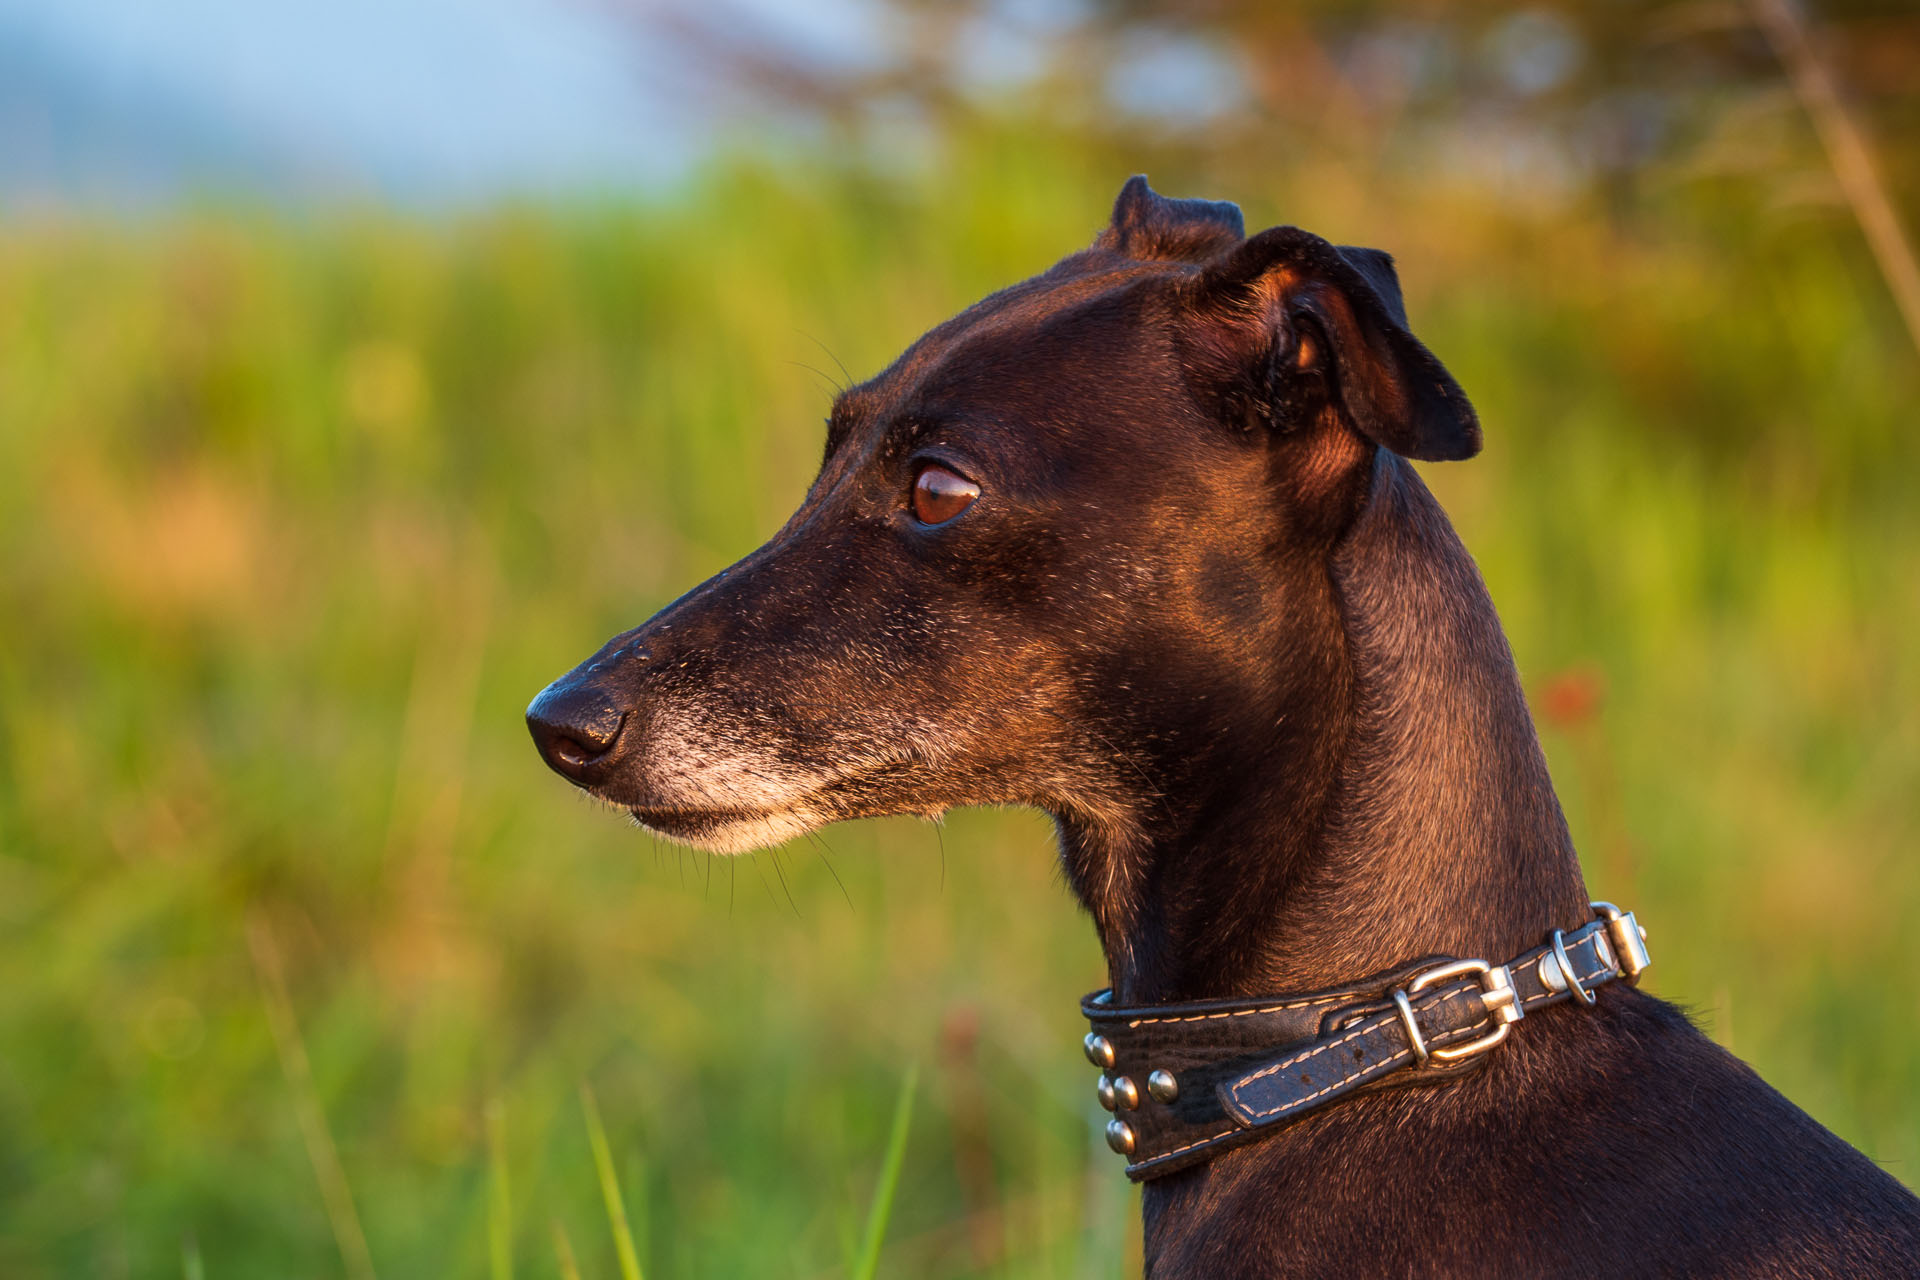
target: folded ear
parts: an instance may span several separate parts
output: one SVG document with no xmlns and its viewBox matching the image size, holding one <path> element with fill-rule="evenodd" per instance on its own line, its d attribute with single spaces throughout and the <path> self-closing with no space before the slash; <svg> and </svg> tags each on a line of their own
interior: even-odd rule
<svg viewBox="0 0 1920 1280">
<path fill-rule="evenodd" d="M 1136 259 L 1199 260 L 1241 241 L 1245 232 L 1239 207 L 1229 202 L 1164 197 L 1153 191 L 1144 175 L 1135 175 L 1124 185 L 1115 202 L 1109 226 L 1100 233 L 1095 245 Z"/>
<path fill-rule="evenodd" d="M 1391 257 L 1377 250 L 1339 247 L 1292 226 L 1263 231 L 1214 261 L 1194 278 L 1188 300 L 1190 365 L 1212 381 L 1226 416 L 1264 415 L 1278 429 L 1296 427 L 1301 416 L 1335 410 L 1357 435 L 1405 457 L 1433 462 L 1471 458 L 1481 447 L 1480 423 L 1462 391 L 1435 356 L 1410 333 Z"/>
</svg>

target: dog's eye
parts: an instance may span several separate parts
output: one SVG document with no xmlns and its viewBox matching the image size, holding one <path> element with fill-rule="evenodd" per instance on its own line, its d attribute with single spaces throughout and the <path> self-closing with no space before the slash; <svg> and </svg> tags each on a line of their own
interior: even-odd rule
<svg viewBox="0 0 1920 1280">
<path fill-rule="evenodd" d="M 920 470 L 915 481 L 912 497 L 913 514 L 922 524 L 937 525 L 955 518 L 971 506 L 981 492 L 978 485 L 946 467 L 936 464 L 929 464 Z"/>
</svg>

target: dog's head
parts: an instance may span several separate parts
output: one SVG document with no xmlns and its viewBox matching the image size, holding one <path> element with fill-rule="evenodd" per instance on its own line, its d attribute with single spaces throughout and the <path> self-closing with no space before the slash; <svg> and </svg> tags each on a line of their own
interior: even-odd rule
<svg viewBox="0 0 1920 1280">
<path fill-rule="evenodd" d="M 1237 725 L 1283 732 L 1309 712 L 1326 678 L 1332 608 L 1324 562 L 1361 502 L 1376 449 L 1422 459 L 1463 458 L 1478 450 L 1478 424 L 1457 385 L 1408 330 L 1390 258 L 1282 226 L 1246 239 L 1233 205 L 1161 198 L 1135 177 L 1093 246 L 937 326 L 877 377 L 840 395 L 829 420 L 822 469 L 801 506 L 766 545 L 606 646 L 534 699 L 527 721 L 553 769 L 662 835 L 727 853 L 776 842 L 834 820 L 995 802 L 1036 805 L 1067 821 L 1120 831 L 1167 797 Z"/>
</svg>

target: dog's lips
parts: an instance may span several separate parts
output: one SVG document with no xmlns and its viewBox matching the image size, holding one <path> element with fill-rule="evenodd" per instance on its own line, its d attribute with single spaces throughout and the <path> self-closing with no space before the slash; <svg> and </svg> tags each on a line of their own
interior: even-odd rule
<svg viewBox="0 0 1920 1280">
<path fill-rule="evenodd" d="M 778 845 L 814 829 L 828 820 L 828 816 L 806 806 L 774 810 L 754 811 L 738 809 L 661 808 L 631 807 L 628 812 L 643 829 L 696 848 L 723 854 L 737 854 Z"/>
<path fill-rule="evenodd" d="M 795 789 L 792 793 L 768 795 L 775 802 L 761 805 L 715 804 L 683 802 L 619 782 L 588 790 L 594 798 L 627 812 L 640 827 L 660 835 L 701 847 L 734 851 L 771 846 L 841 818 L 897 811 L 887 807 L 875 809 L 860 804 L 861 793 L 872 781 L 908 763 L 910 758 L 896 751 L 854 762 L 852 766 L 826 779 L 810 779 L 811 785 Z"/>
<path fill-rule="evenodd" d="M 696 834 L 726 825 L 768 820 L 775 816 L 774 811 L 735 809 L 633 806 L 628 808 L 630 815 L 643 826 L 669 835 Z"/>
<path fill-rule="evenodd" d="M 739 788 L 759 804 L 704 803 L 707 797 L 692 792 L 683 800 L 669 787 L 651 786 L 640 770 L 582 789 L 595 800 L 628 814 L 639 827 L 659 836 L 713 852 L 734 853 L 775 846 L 837 820 L 917 810 L 876 801 L 870 787 L 885 776 L 912 763 L 913 757 L 898 748 L 856 759 L 832 776 L 808 778 L 790 787 Z"/>
</svg>

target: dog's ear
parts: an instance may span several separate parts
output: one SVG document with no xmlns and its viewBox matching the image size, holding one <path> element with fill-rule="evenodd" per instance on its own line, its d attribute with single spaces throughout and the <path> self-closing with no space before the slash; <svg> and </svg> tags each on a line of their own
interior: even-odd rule
<svg viewBox="0 0 1920 1280">
<path fill-rule="evenodd" d="M 1209 263 L 1189 284 L 1181 333 L 1187 367 L 1229 420 L 1263 419 L 1284 432 L 1333 410 L 1358 436 L 1405 457 L 1433 462 L 1471 458 L 1481 447 L 1480 423 L 1462 391 L 1435 356 L 1410 333 L 1391 256 L 1377 250 L 1339 247 L 1297 228 L 1281 227 L 1262 232 Z"/>
<path fill-rule="evenodd" d="M 1166 198 L 1153 191 L 1144 175 L 1135 175 L 1125 184 L 1114 204 L 1110 225 L 1096 239 L 1095 246 L 1141 260 L 1202 260 L 1242 241 L 1245 230 L 1240 209 L 1230 202 Z"/>
</svg>

